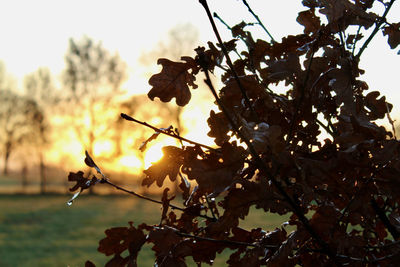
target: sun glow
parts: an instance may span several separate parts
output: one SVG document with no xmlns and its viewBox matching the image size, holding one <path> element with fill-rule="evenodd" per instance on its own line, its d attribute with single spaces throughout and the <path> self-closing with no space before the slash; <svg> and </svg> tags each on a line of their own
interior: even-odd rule
<svg viewBox="0 0 400 267">
<path fill-rule="evenodd" d="M 94 156 L 105 155 L 112 154 L 114 149 L 114 146 L 112 141 L 108 140 L 99 140 L 94 143 L 94 147 L 93 150 Z"/>
<path fill-rule="evenodd" d="M 163 154 L 162 151 L 162 147 L 168 145 L 167 142 L 158 142 L 157 143 L 151 144 L 150 142 L 149 147 L 145 152 L 144 161 L 144 165 L 145 169 L 149 168 L 153 163 L 158 161 L 162 158 Z M 172 143 L 170 142 L 168 142 L 168 143 Z"/>
<path fill-rule="evenodd" d="M 142 161 L 135 155 L 126 155 L 119 158 L 118 163 L 121 166 L 123 170 L 127 170 L 131 172 L 138 173 L 140 173 L 142 165 Z"/>
</svg>

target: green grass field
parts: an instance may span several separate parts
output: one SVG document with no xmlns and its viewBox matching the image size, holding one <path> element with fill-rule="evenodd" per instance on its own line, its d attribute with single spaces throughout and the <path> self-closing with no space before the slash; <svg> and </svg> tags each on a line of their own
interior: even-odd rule
<svg viewBox="0 0 400 267">
<path fill-rule="evenodd" d="M 97 252 L 98 241 L 104 237 L 104 230 L 111 227 L 126 226 L 128 221 L 133 221 L 136 225 L 142 222 L 150 224 L 155 224 L 159 222 L 160 214 L 160 206 L 156 204 L 126 196 L 81 196 L 70 206 L 65 205 L 69 197 L 65 195 L 50 195 L 46 196 L 34 195 L 0 195 L 0 266 L 4 267 L 54 266 L 67 267 L 84 266 L 85 261 L 89 259 L 99 266 L 103 266 L 108 258 Z M 240 225 L 245 228 L 260 227 L 267 230 L 271 230 L 280 225 L 287 217 L 280 217 L 272 215 L 267 216 L 260 211 L 253 209 L 245 222 L 244 220 Z M 139 255 L 138 266 L 153 266 L 154 255 L 149 245 L 145 245 Z M 227 252 L 217 256 L 214 266 L 226 266 L 225 262 L 230 253 Z"/>
</svg>

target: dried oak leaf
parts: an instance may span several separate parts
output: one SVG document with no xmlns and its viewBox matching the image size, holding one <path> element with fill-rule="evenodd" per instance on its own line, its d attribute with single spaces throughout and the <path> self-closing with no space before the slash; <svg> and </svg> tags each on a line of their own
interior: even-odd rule
<svg viewBox="0 0 400 267">
<path fill-rule="evenodd" d="M 69 189 L 71 192 L 75 191 L 80 188 L 83 190 L 88 188 L 93 185 L 97 183 L 98 180 L 94 175 L 92 179 L 85 178 L 83 175 L 84 173 L 81 171 L 76 172 L 78 173 L 70 172 L 68 176 L 68 181 L 72 182 L 76 182 L 76 183 L 73 187 Z"/>
<path fill-rule="evenodd" d="M 225 104 L 226 107 L 230 108 L 239 107 L 243 106 L 242 102 L 243 100 L 243 96 L 239 86 L 235 79 L 229 79 L 225 82 L 225 86 L 221 89 L 220 94 L 221 101 Z M 248 75 L 246 76 L 242 76 L 239 78 L 241 84 L 246 91 L 247 96 L 251 99 L 256 99 L 261 96 L 265 95 L 265 88 L 262 86 L 254 75 Z"/>
<path fill-rule="evenodd" d="M 106 237 L 100 240 L 99 244 L 98 251 L 108 256 L 114 254 L 120 254 L 125 250 L 129 249 L 130 253 L 136 253 L 140 250 L 146 239 L 146 237 L 142 230 L 135 228 L 130 222 L 130 227 L 117 227 L 108 229 L 105 231 Z"/>
<path fill-rule="evenodd" d="M 159 161 L 154 163 L 147 169 L 142 172 L 146 174 L 146 178 L 143 180 L 142 185 L 147 185 L 148 187 L 155 182 L 160 188 L 162 186 L 165 179 L 168 176 L 171 181 L 175 181 L 177 175 L 182 164 L 183 158 L 182 158 L 184 151 L 177 147 L 171 146 L 167 146 L 162 148 L 163 157 Z"/>
<path fill-rule="evenodd" d="M 185 159 L 182 170 L 187 175 L 190 180 L 196 180 L 200 190 L 208 193 L 212 193 L 217 195 L 227 189 L 232 183 L 237 172 L 243 165 L 245 152 L 243 148 L 236 146 L 236 143 L 224 143 L 221 148 L 222 154 L 213 153 L 205 155 L 203 159 L 199 159 L 194 151 L 188 155 Z"/>
<path fill-rule="evenodd" d="M 304 11 L 298 13 L 297 22 L 304 26 L 304 33 L 307 34 L 311 33 L 316 32 L 320 29 L 320 18 L 316 16 L 313 9 L 312 9 Z"/>
<path fill-rule="evenodd" d="M 374 24 L 375 20 L 377 19 L 377 15 L 371 12 L 370 13 L 366 12 L 363 8 L 354 4 L 349 1 L 345 0 L 323 0 L 322 3 L 323 7 L 319 12 L 323 14 L 328 18 L 329 25 L 332 31 L 336 32 L 340 30 L 344 30 L 347 26 L 352 25 L 360 25 L 367 29 Z"/>
<path fill-rule="evenodd" d="M 384 27 L 383 34 L 384 35 L 388 35 L 388 43 L 392 49 L 396 48 L 400 43 L 400 21 L 399 23 L 395 23 L 390 25 L 386 27 Z"/>
<path fill-rule="evenodd" d="M 176 232 L 177 232 L 177 230 L 171 227 L 166 226 L 162 227 L 154 227 L 150 232 L 148 236 L 148 242 L 155 244 L 152 248 L 153 251 L 155 251 L 157 258 L 162 258 L 168 256 L 172 250 L 182 239 Z"/>
<path fill-rule="evenodd" d="M 175 246 L 171 256 L 175 258 L 183 258 L 188 256 L 192 256 L 194 261 L 199 265 L 202 263 L 206 263 L 211 265 L 216 257 L 216 253 L 220 253 L 225 247 L 220 244 L 220 243 L 208 241 L 198 241 L 194 242 L 190 239 L 186 239 Z"/>
<path fill-rule="evenodd" d="M 194 89 L 198 87 L 194 82 L 196 79 L 195 74 L 197 74 L 199 70 L 195 60 L 190 57 L 182 57 L 181 59 L 186 62 L 176 62 L 163 58 L 159 59 L 157 63 L 162 65 L 163 67 L 161 72 L 152 76 L 149 80 L 149 83 L 152 87 L 147 96 L 152 100 L 156 97 L 160 98 L 161 101 L 165 102 L 169 102 L 172 98 L 176 97 L 176 104 L 180 106 L 185 106 L 190 101 L 191 97 L 189 86 L 190 86 Z"/>
<path fill-rule="evenodd" d="M 281 59 L 275 61 L 271 59 L 268 63 L 268 67 L 264 69 L 262 74 L 263 78 L 270 82 L 278 83 L 283 80 L 286 80 L 286 84 L 293 80 L 294 80 L 294 76 L 298 75 L 301 71 L 301 66 L 299 61 L 299 57 L 293 53 L 289 53 L 287 58 Z"/>
<path fill-rule="evenodd" d="M 365 105 L 370 111 L 369 113 L 368 111 L 368 116 L 371 120 L 382 119 L 383 119 L 388 112 L 392 109 L 392 105 L 386 102 L 386 100 L 385 96 L 383 96 L 378 99 L 378 96 L 381 94 L 377 91 L 373 91 L 373 92 L 368 93 L 365 98 Z"/>
<path fill-rule="evenodd" d="M 228 133 L 231 129 L 230 125 L 226 117 L 226 115 L 222 112 L 216 113 L 212 110 L 211 110 L 209 118 L 208 117 L 207 122 L 210 128 L 210 130 L 207 134 L 208 136 L 213 137 L 215 138 L 214 142 L 219 146 L 228 141 L 229 141 L 230 137 Z"/>
<path fill-rule="evenodd" d="M 281 245 L 277 251 L 269 258 L 268 258 L 266 266 L 269 267 L 292 266 L 296 266 L 295 258 L 290 257 L 293 253 L 295 249 L 297 249 L 302 246 L 302 245 L 309 237 L 309 233 L 303 229 L 299 229 L 292 232 L 287 238 Z"/>
</svg>

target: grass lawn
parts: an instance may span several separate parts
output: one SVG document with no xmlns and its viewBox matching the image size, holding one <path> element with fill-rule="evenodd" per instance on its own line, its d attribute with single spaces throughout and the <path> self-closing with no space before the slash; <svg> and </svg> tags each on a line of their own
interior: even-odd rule
<svg viewBox="0 0 400 267">
<path fill-rule="evenodd" d="M 0 195 L 0 266 L 5 267 L 21 266 L 25 267 L 34 266 L 60 266 L 67 267 L 84 266 L 84 262 L 89 259 L 98 266 L 102 266 L 109 259 L 102 254 L 97 252 L 98 241 L 105 237 L 104 230 L 111 227 L 126 226 L 128 221 L 134 221 L 135 225 L 145 222 L 149 224 L 155 224 L 159 222 L 160 214 L 160 206 L 156 204 L 126 196 L 80 196 L 70 207 L 65 204 L 69 196 L 57 195 L 42 196 L 38 195 Z M 267 216 L 260 211 L 254 209 L 241 225 L 245 229 L 253 227 L 261 227 L 266 230 L 272 230 L 287 218 L 274 215 Z M 149 246 L 145 245 L 139 255 L 138 266 L 153 266 L 154 255 Z M 226 266 L 225 262 L 230 253 L 227 252 L 217 256 L 214 266 Z"/>
</svg>

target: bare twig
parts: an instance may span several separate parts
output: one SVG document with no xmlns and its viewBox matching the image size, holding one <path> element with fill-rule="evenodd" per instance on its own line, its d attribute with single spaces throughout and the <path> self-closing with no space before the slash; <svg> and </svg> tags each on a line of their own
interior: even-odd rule
<svg viewBox="0 0 400 267">
<path fill-rule="evenodd" d="M 352 56 L 354 57 L 355 48 L 358 40 L 357 40 L 360 33 L 361 27 L 361 25 L 360 25 L 357 30 L 357 32 L 354 39 L 353 43 L 352 52 Z"/>
<path fill-rule="evenodd" d="M 251 243 L 235 241 L 231 240 L 223 240 L 210 238 L 206 237 L 202 237 L 185 233 L 179 232 L 179 231 L 175 233 L 180 236 L 190 238 L 201 241 L 207 241 L 219 243 L 223 243 L 225 244 L 239 246 L 254 247 L 273 248 L 277 248 L 277 246 L 269 245 L 263 245 Z"/>
<path fill-rule="evenodd" d="M 238 75 L 235 70 L 234 67 L 227 50 L 221 38 L 212 16 L 206 0 L 199 0 L 206 12 L 213 29 L 214 32 L 222 50 L 226 59 L 228 65 L 239 88 L 244 99 L 245 105 L 249 108 L 252 115 L 255 120 L 257 120 L 257 116 L 246 93 L 246 91 L 240 80 Z"/>
<path fill-rule="evenodd" d="M 388 103 L 386 103 L 386 105 L 387 113 L 386 113 L 388 120 L 391 125 L 394 137 L 393 135 L 393 138 L 396 139 L 396 133 L 395 124 L 394 126 L 395 121 L 393 120 L 392 119 L 390 115 L 390 112 Z"/>
<path fill-rule="evenodd" d="M 374 245 L 376 246 L 371 245 L 365 246 L 366 248 L 377 249 L 386 248 L 392 246 L 398 245 L 400 244 L 400 240 L 396 241 L 393 242 L 380 245 Z"/>
<path fill-rule="evenodd" d="M 321 33 L 319 33 L 316 41 L 312 46 L 311 50 L 312 49 L 309 62 L 307 68 L 306 76 L 305 77 L 302 85 L 300 98 L 299 99 L 295 98 L 296 103 L 295 112 L 293 116 L 291 121 L 287 139 L 287 144 L 291 141 L 294 129 L 294 127 L 298 118 L 300 110 L 300 108 L 303 102 L 305 94 L 305 89 L 307 85 L 309 78 L 315 52 L 314 45 L 317 45 L 321 35 Z"/>
<path fill-rule="evenodd" d="M 272 42 L 276 42 L 275 40 L 270 33 L 266 28 L 262 22 L 259 18 L 254 12 L 249 5 L 246 0 L 242 0 L 243 4 L 248 8 L 248 11 L 252 14 L 259 24 L 271 39 Z"/>
<path fill-rule="evenodd" d="M 371 259 L 359 258 L 343 255 L 338 254 L 337 257 L 340 258 L 349 260 L 353 261 L 357 261 L 367 263 L 377 263 L 377 262 L 389 259 L 399 255 L 399 252 L 392 254 L 378 258 Z"/>
<path fill-rule="evenodd" d="M 395 1 L 396 0 L 391 0 L 389 4 L 386 6 L 384 14 L 379 18 L 378 23 L 377 21 L 374 29 L 368 38 L 360 49 L 357 55 L 356 54 L 356 58 L 360 58 L 362 54 L 369 44 L 376 34 L 380 29 L 381 25 L 386 21 L 386 17 L 393 4 Z"/>
<path fill-rule="evenodd" d="M 132 195 L 145 200 L 155 203 L 163 205 L 163 202 L 145 196 L 119 186 L 109 181 L 109 179 L 102 178 L 100 181 L 100 183 L 105 184 L 107 184 L 115 188 L 116 189 Z M 176 206 L 172 204 L 168 204 L 168 206 L 172 209 L 178 210 L 184 212 L 185 210 L 185 208 L 183 208 Z M 198 214 L 197 215 L 197 216 L 213 221 L 215 221 L 215 219 L 206 215 Z"/>
<path fill-rule="evenodd" d="M 152 129 L 157 132 L 161 133 L 185 142 L 195 145 L 206 148 L 206 149 L 214 151 L 218 151 L 218 150 L 209 146 L 190 140 L 180 136 L 180 135 L 173 133 L 169 133 L 171 132 L 164 131 L 145 122 L 140 121 L 135 119 L 127 114 L 121 113 L 121 117 L 129 121 L 132 121 L 139 124 L 143 125 Z"/>
</svg>

